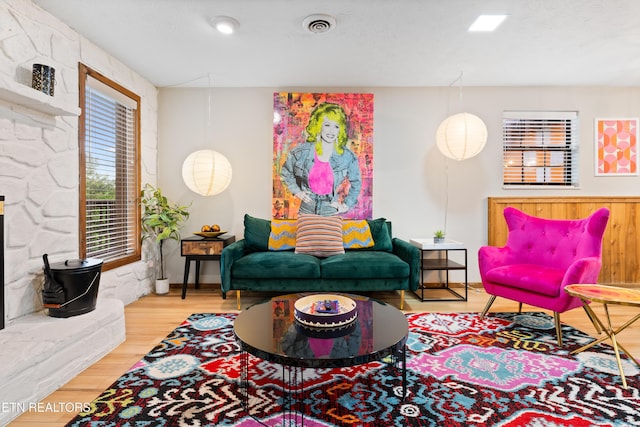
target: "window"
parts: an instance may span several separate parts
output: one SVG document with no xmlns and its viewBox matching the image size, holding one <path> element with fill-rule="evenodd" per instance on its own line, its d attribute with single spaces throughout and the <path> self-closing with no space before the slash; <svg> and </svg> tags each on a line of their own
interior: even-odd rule
<svg viewBox="0 0 640 427">
<path fill-rule="evenodd" d="M 506 111 L 503 115 L 503 184 L 505 188 L 526 186 L 567 187 L 573 188 L 578 186 L 578 161 L 577 112 L 544 112 Z"/>
<path fill-rule="evenodd" d="M 80 257 L 98 258 L 104 260 L 103 271 L 139 260 L 141 256 L 140 231 L 140 210 L 138 204 L 140 189 L 140 130 L 140 97 L 80 63 L 79 68 L 79 84 L 81 113 L 79 126 L 80 182 Z"/>
</svg>

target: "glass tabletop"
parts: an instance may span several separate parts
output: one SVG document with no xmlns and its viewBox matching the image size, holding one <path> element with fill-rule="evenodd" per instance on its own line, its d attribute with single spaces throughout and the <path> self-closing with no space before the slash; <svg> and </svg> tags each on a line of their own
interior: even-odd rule
<svg viewBox="0 0 640 427">
<path fill-rule="evenodd" d="M 352 366 L 378 360 L 390 355 L 396 355 L 404 345 L 408 334 L 408 323 L 405 315 L 395 307 L 379 301 L 356 295 L 343 294 L 356 301 L 357 319 L 345 326 L 337 329 L 311 328 L 303 327 L 294 317 L 294 304 L 297 299 L 311 294 L 292 294 L 276 297 L 263 303 L 257 304 L 240 313 L 234 321 L 234 331 L 244 350 L 253 355 L 269 361 L 285 365 L 311 368 Z"/>
</svg>

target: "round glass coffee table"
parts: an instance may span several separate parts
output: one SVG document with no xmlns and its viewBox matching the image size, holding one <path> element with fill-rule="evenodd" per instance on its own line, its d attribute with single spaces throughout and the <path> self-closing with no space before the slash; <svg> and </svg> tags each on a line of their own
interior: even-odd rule
<svg viewBox="0 0 640 427">
<path fill-rule="evenodd" d="M 294 304 L 300 298 L 311 295 L 318 295 L 320 300 L 324 294 L 293 294 L 276 297 L 268 301 L 254 305 L 239 314 L 234 321 L 234 331 L 243 352 L 241 373 L 245 407 L 250 416 L 249 399 L 250 380 L 248 376 L 249 355 L 271 362 L 279 364 L 283 367 L 283 392 L 285 400 L 291 401 L 291 391 L 304 390 L 302 370 L 306 368 L 337 368 L 354 366 L 388 358 L 395 364 L 399 363 L 401 369 L 402 397 L 406 397 L 406 342 L 408 335 L 408 323 L 405 315 L 398 309 L 388 304 L 361 296 L 344 294 L 356 302 L 357 318 L 347 326 L 335 329 L 313 328 L 305 328 L 294 317 Z M 298 399 L 299 413 L 304 414 L 302 399 Z"/>
</svg>

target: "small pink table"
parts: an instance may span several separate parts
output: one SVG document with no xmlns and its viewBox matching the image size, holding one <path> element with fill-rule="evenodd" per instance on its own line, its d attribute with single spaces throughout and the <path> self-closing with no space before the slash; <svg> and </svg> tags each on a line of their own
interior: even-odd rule
<svg viewBox="0 0 640 427">
<path fill-rule="evenodd" d="M 602 342 L 608 338 L 612 343 L 614 349 L 619 370 L 621 375 L 623 387 L 627 390 L 627 384 L 622 365 L 619 350 L 621 350 L 640 367 L 640 362 L 633 357 L 616 339 L 616 335 L 631 325 L 640 318 L 640 312 L 621 326 L 614 330 L 611 323 L 608 308 L 609 304 L 640 307 L 640 289 L 636 289 L 594 284 L 574 284 L 565 287 L 565 291 L 571 295 L 580 298 L 587 313 L 598 330 L 598 325 L 606 335 L 572 352 L 571 354 L 576 354 L 588 349 Z M 603 304 L 607 322 L 606 327 L 591 308 L 588 302 L 595 302 Z"/>
</svg>

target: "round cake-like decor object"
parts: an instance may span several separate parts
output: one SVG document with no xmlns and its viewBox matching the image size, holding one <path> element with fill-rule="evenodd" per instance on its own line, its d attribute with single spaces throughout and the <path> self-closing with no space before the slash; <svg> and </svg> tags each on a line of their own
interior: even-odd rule
<svg viewBox="0 0 640 427">
<path fill-rule="evenodd" d="M 344 325 L 333 327 L 319 327 L 321 328 L 307 326 L 298 321 L 294 322 L 296 332 L 309 338 L 331 339 L 338 338 L 354 333 L 358 325 L 358 321 L 352 321 Z"/>
<path fill-rule="evenodd" d="M 314 328 L 334 328 L 346 325 L 354 321 L 357 317 L 356 303 L 352 299 L 342 295 L 332 294 L 318 294 L 299 298 L 294 305 L 294 316 L 297 321 L 306 326 Z"/>
</svg>

